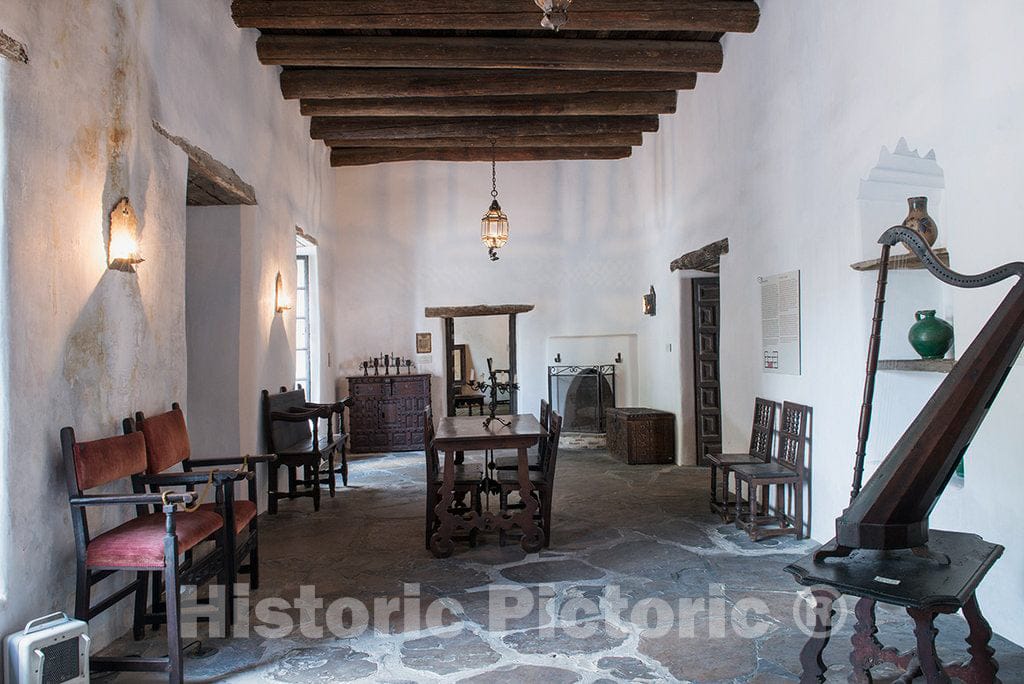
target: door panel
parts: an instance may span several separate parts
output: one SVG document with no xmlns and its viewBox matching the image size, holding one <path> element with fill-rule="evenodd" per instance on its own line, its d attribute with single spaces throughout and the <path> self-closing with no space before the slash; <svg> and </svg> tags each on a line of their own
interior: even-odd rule
<svg viewBox="0 0 1024 684">
<path fill-rule="evenodd" d="M 708 454 L 721 452 L 722 444 L 721 394 L 719 356 L 720 316 L 720 287 L 718 278 L 699 278 L 692 281 L 694 324 L 693 336 L 694 344 L 696 435 L 698 463 L 704 465 Z"/>
</svg>

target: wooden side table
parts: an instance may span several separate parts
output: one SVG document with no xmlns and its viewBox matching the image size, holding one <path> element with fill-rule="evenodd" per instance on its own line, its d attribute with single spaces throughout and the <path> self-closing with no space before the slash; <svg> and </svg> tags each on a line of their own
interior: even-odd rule
<svg viewBox="0 0 1024 684">
<path fill-rule="evenodd" d="M 614 408 L 606 410 L 608 450 L 612 455 L 628 464 L 669 464 L 675 462 L 675 415 L 668 412 L 647 408 Z"/>
<path fill-rule="evenodd" d="M 855 606 L 856 623 L 850 658 L 853 669 L 848 681 L 863 684 L 871 684 L 871 668 L 882 663 L 890 663 L 905 670 L 904 681 L 923 676 L 928 684 L 946 684 L 954 677 L 968 684 L 990 684 L 1000 682 L 993 648 L 989 646 L 992 630 L 980 611 L 975 595 L 976 588 L 1004 550 L 1002 546 L 990 543 L 975 534 L 933 530 L 929 534 L 928 550 L 932 557 L 923 557 L 910 550 L 884 552 L 859 550 L 847 557 L 815 562 L 816 552 L 785 568 L 803 585 L 811 587 L 816 601 L 816 625 L 799 658 L 803 669 L 801 684 L 824 683 L 827 667 L 821 656 L 831 637 L 834 601 L 844 593 L 861 598 Z M 877 638 L 875 607 L 877 602 L 903 606 L 913 620 L 917 649 L 904 654 L 883 646 Z M 934 619 L 940 614 L 962 611 L 969 625 L 968 648 L 969 659 L 962 663 L 943 664 L 936 655 Z M 828 549 L 835 540 L 821 548 Z"/>
</svg>

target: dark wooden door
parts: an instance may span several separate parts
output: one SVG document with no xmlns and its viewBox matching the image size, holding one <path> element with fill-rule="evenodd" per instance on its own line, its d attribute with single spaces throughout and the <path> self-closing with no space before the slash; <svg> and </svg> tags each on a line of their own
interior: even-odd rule
<svg viewBox="0 0 1024 684">
<path fill-rule="evenodd" d="M 699 464 L 705 464 L 707 455 L 711 453 L 721 453 L 722 443 L 721 394 L 719 358 L 720 322 L 720 286 L 718 277 L 692 279 L 693 305 L 693 335 L 697 455 Z"/>
</svg>

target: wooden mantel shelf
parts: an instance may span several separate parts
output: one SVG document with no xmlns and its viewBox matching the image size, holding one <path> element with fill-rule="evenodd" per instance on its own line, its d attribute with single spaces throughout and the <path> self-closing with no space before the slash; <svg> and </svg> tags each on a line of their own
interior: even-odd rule
<svg viewBox="0 0 1024 684">
<path fill-rule="evenodd" d="M 925 268 L 922 262 L 913 254 L 896 254 L 890 256 L 889 265 L 889 270 L 920 270 Z M 878 271 L 880 264 L 880 259 L 871 259 L 873 260 L 864 261 L 851 264 L 851 268 L 857 271 Z M 940 248 L 934 250 L 935 255 L 944 266 L 949 267 L 949 254 L 947 248 Z"/>
<path fill-rule="evenodd" d="M 910 359 L 906 360 L 879 360 L 878 365 L 878 370 L 891 371 L 930 372 L 945 373 L 950 373 L 956 362 L 955 359 Z"/>
</svg>

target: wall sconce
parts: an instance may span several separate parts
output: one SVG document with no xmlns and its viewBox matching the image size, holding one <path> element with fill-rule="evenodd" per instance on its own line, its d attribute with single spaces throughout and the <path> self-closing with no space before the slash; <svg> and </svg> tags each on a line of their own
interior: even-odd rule
<svg viewBox="0 0 1024 684">
<path fill-rule="evenodd" d="M 138 227 L 137 216 L 127 197 L 122 197 L 110 214 L 110 219 L 108 249 L 108 269 L 132 273 L 136 272 L 134 265 L 144 261 L 139 252 L 137 233 Z"/>
<path fill-rule="evenodd" d="M 643 312 L 645 315 L 654 316 L 656 315 L 656 293 L 653 285 L 651 285 L 649 294 L 644 295 L 642 299 L 643 303 Z"/>
<path fill-rule="evenodd" d="M 281 314 L 292 308 L 287 294 L 284 291 L 282 274 L 278 272 L 276 277 L 275 288 L 275 310 L 277 314 Z"/>
</svg>

